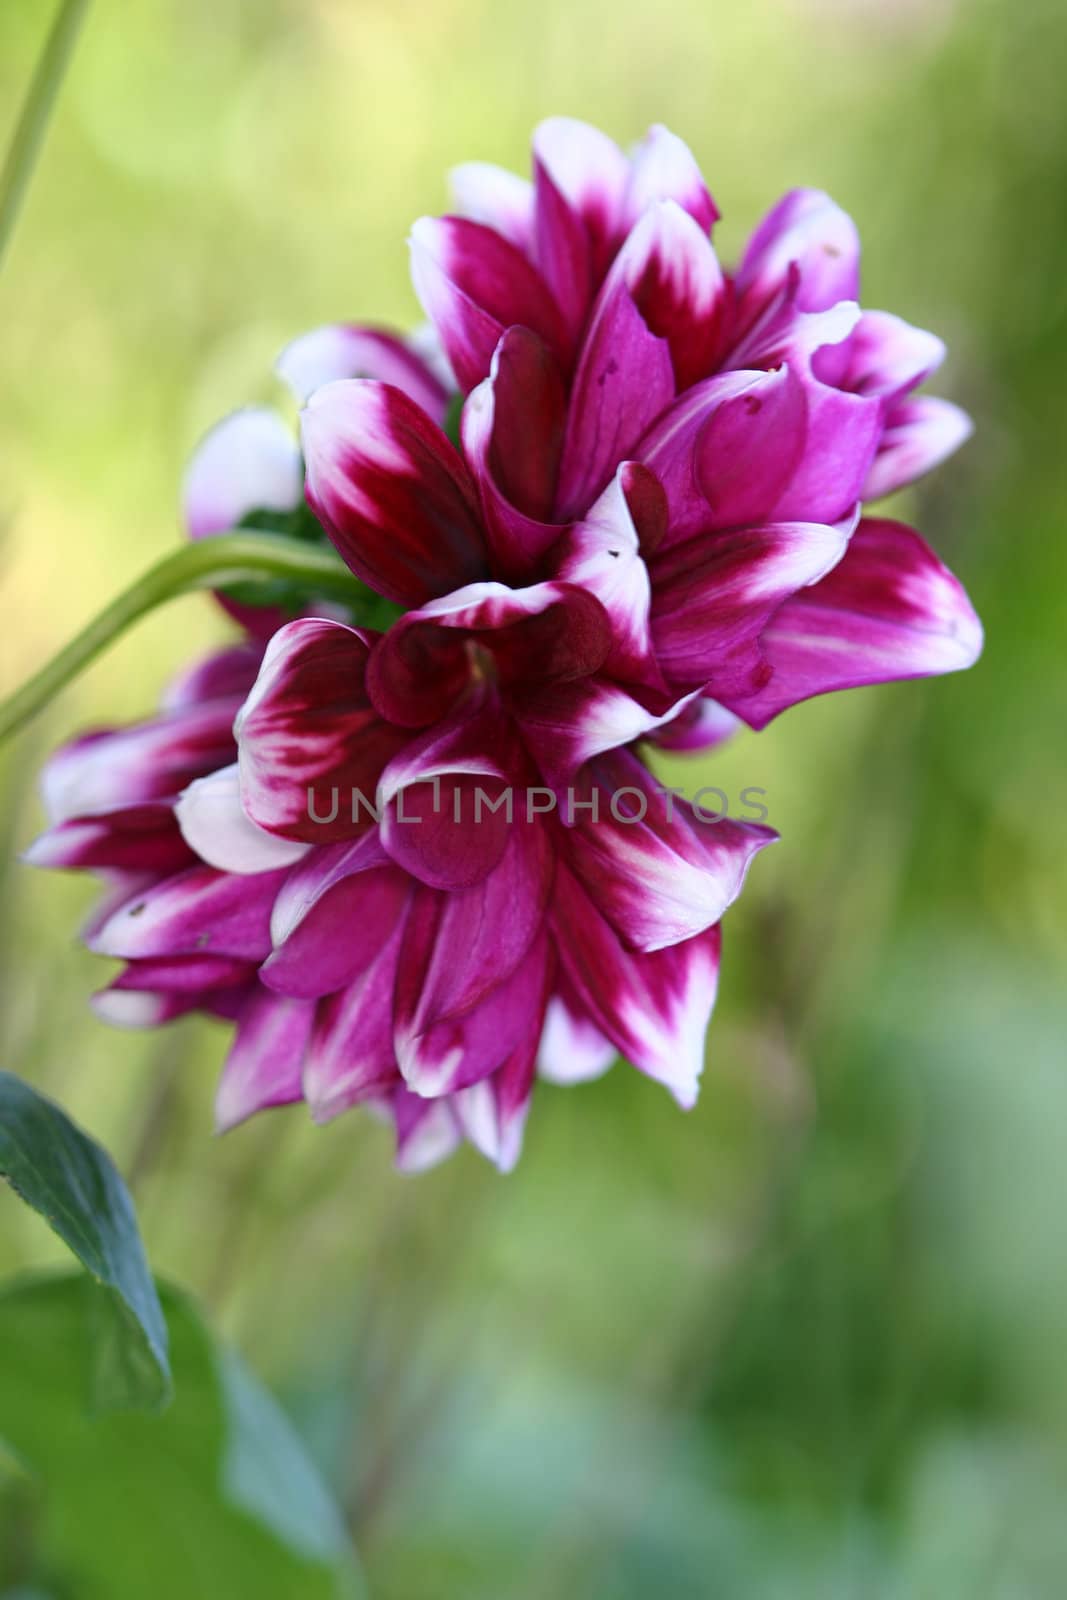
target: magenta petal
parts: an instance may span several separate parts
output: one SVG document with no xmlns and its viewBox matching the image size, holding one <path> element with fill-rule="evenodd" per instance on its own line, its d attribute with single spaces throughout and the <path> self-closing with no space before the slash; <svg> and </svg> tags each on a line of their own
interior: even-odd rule
<svg viewBox="0 0 1067 1600">
<path fill-rule="evenodd" d="M 416 291 L 427 315 L 434 324 L 462 389 L 469 392 L 488 375 L 493 353 L 505 328 L 519 323 L 539 335 L 560 359 L 565 360 L 569 344 L 561 315 L 545 282 L 523 254 L 493 229 L 459 217 L 423 218 L 412 228 L 412 273 Z"/>
<path fill-rule="evenodd" d="M 254 976 L 254 966 L 240 958 L 202 953 L 131 961 L 113 982 L 112 990 L 121 992 L 152 991 L 168 994 L 191 995 L 199 1001 L 205 998 L 208 992 L 236 989 L 249 983 Z"/>
<path fill-rule="evenodd" d="M 765 686 L 752 694 L 725 697 L 727 705 L 753 727 L 762 728 L 783 709 L 818 694 L 851 687 L 960 670 L 973 665 L 982 648 L 982 628 L 958 580 L 944 567 L 915 531 L 897 522 L 869 519 L 860 523 L 841 562 L 820 582 L 789 600 L 773 617 L 760 641 L 771 673 Z"/>
<path fill-rule="evenodd" d="M 862 312 L 851 334 L 843 342 L 820 349 L 813 358 L 813 372 L 823 381 L 851 392 L 893 399 L 916 387 L 941 365 L 945 355 L 945 346 L 939 338 L 887 312 Z"/>
<path fill-rule="evenodd" d="M 261 969 L 261 980 L 276 992 L 300 998 L 313 998 L 335 992 L 357 980 L 372 962 L 405 912 L 411 887 L 405 875 L 391 864 L 340 874 L 327 868 L 327 881 Z M 326 857 L 341 852 L 351 856 L 353 847 L 335 846 L 316 854 Z M 271 927 L 276 929 L 279 918 L 277 906 Z"/>
<path fill-rule="evenodd" d="M 244 699 L 255 681 L 263 655 L 263 645 L 256 640 L 228 647 L 196 662 L 171 680 L 163 696 L 162 705 L 165 711 L 178 712 L 215 699 L 231 699 L 236 708 Z"/>
<path fill-rule="evenodd" d="M 669 344 L 651 332 L 623 279 L 613 275 L 605 285 L 593 313 L 572 386 L 560 473 L 556 512 L 558 520 L 570 520 L 586 511 L 610 481 L 619 463 L 635 454 L 635 446 L 675 395 L 675 386 Z"/>
<path fill-rule="evenodd" d="M 394 624 L 373 651 L 366 676 L 371 699 L 384 717 L 401 727 L 421 727 L 445 715 L 472 681 L 472 645 L 491 656 L 492 674 L 504 688 L 537 694 L 540 685 L 585 676 L 602 666 L 611 644 L 610 621 L 596 597 L 566 582 L 548 582 L 514 590 L 496 582 L 475 585 L 412 612 Z"/>
<path fill-rule="evenodd" d="M 660 689 L 664 688 L 652 651 L 649 618 L 651 592 L 648 571 L 642 550 L 659 542 L 666 519 L 666 498 L 653 474 L 636 462 L 625 462 L 585 518 L 564 534 L 554 561 L 560 578 L 595 596 L 611 620 L 612 646 L 604 667 L 609 674 Z"/>
<path fill-rule="evenodd" d="M 705 1035 L 716 996 L 721 940 L 719 925 L 681 943 L 649 954 L 629 954 L 576 879 L 561 869 L 557 879 L 555 922 L 561 966 L 586 1017 L 639 1071 L 666 1085 L 682 1108 L 694 1105 L 703 1064 Z"/>
<path fill-rule="evenodd" d="M 199 539 L 233 529 L 252 510 L 290 511 L 299 505 L 303 491 L 300 453 L 291 431 L 274 411 L 249 407 L 224 418 L 202 440 L 188 464 L 183 489 L 185 517 L 190 537 Z"/>
<path fill-rule="evenodd" d="M 334 324 L 316 328 L 290 343 L 276 361 L 276 370 L 303 405 L 316 390 L 335 380 L 362 378 L 377 380 L 401 390 L 439 426 L 444 422 L 449 398 L 447 390 L 430 368 L 404 340 L 386 331 L 354 324 Z"/>
<path fill-rule="evenodd" d="M 524 1129 L 535 1081 L 539 1032 L 535 1030 L 519 1041 L 507 1060 L 491 1075 L 450 1096 L 452 1110 L 466 1138 L 503 1173 L 513 1169 L 521 1153 Z"/>
<path fill-rule="evenodd" d="M 579 681 L 545 685 L 537 691 L 512 694 L 512 706 L 524 739 L 552 791 L 567 785 L 579 767 L 592 758 L 649 734 L 682 710 L 687 697 L 683 696 L 659 710 L 651 709 L 621 685 L 603 677 L 589 677 Z"/>
<path fill-rule="evenodd" d="M 400 1086 L 379 1103 L 394 1122 L 396 1137 L 396 1167 L 405 1174 L 425 1171 L 453 1153 L 461 1141 L 459 1126 L 453 1113 L 450 1098 L 427 1100 Z"/>
<path fill-rule="evenodd" d="M 275 900 L 271 921 L 271 937 L 276 950 L 283 944 L 315 907 L 320 899 L 343 880 L 354 874 L 361 874 L 390 863 L 390 859 L 382 847 L 377 831 L 373 829 L 352 840 L 346 840 L 310 852 L 289 873 Z"/>
<path fill-rule="evenodd" d="M 549 1001 L 539 1048 L 538 1073 L 546 1081 L 562 1085 L 571 1085 L 600 1077 L 611 1067 L 618 1055 L 615 1045 L 589 1020 L 562 974 L 557 980 L 557 991 Z"/>
<path fill-rule="evenodd" d="M 535 160 L 535 225 L 534 254 L 542 276 L 551 291 L 570 336 L 575 339 L 579 335 L 595 290 L 593 245 L 582 217 L 567 201 L 542 163 Z"/>
<path fill-rule="evenodd" d="M 673 200 L 655 202 L 640 219 L 621 250 L 611 274 L 624 280 L 651 333 L 667 340 L 679 391 L 708 374 L 721 339 L 721 326 L 728 296 L 724 276 L 706 232 Z"/>
<path fill-rule="evenodd" d="M 490 377 L 469 395 L 462 414 L 463 448 L 478 483 L 495 574 L 519 582 L 528 581 L 541 557 L 559 536 L 561 528 L 549 522 L 554 502 L 564 422 L 565 398 L 557 365 L 542 341 L 523 327 L 507 329 L 494 353 Z"/>
<path fill-rule="evenodd" d="M 695 537 L 652 559 L 652 637 L 658 660 L 668 681 L 691 688 L 700 687 L 721 700 L 757 688 L 767 674 L 761 647 L 762 630 L 785 600 L 829 571 L 841 558 L 848 540 L 840 528 L 810 523 L 779 523 L 727 533 Z"/>
<path fill-rule="evenodd" d="M 277 837 L 261 828 L 247 815 L 241 802 L 238 764 L 235 763 L 193 783 L 184 790 L 174 809 L 176 819 L 186 844 L 204 862 L 219 869 L 239 874 L 254 874 L 293 864 L 308 850 L 308 844 Z"/>
<path fill-rule="evenodd" d="M 730 350 L 726 363 L 731 368 L 770 368 L 787 362 L 802 369 L 809 367 L 813 355 L 848 338 L 860 319 L 861 313 L 856 301 L 842 301 L 822 311 L 803 311 L 797 306 L 801 285 L 795 267 L 782 288 L 766 305 L 744 335 Z"/>
<path fill-rule="evenodd" d="M 302 414 L 302 433 L 307 469 L 307 498 L 336 547 L 355 574 L 380 593 L 402 604 L 415 604 L 483 575 L 485 556 L 473 487 L 464 463 L 444 433 L 406 393 L 387 384 L 359 379 L 328 384 L 314 393 Z"/>
<path fill-rule="evenodd" d="M 315 1012 L 314 1006 L 297 1001 L 278 998 L 262 990 L 255 990 L 238 1018 L 234 1042 L 224 1065 L 215 1100 L 215 1126 L 220 1133 L 235 1126 L 259 1110 L 300 1100 L 303 1063 Z"/>
<path fill-rule="evenodd" d="M 622 227 L 628 232 L 650 204 L 661 199 L 673 201 L 692 218 L 706 235 L 720 214 L 705 184 L 697 162 L 686 144 L 663 125 L 654 124 L 631 156 L 631 168 L 622 205 Z"/>
<path fill-rule="evenodd" d="M 949 456 L 970 437 L 974 427 L 967 414 L 953 403 L 934 397 L 921 396 L 896 401 L 889 408 L 878 450 L 863 489 L 863 499 L 875 500 L 891 493 L 916 480 Z"/>
<path fill-rule="evenodd" d="M 256 684 L 239 715 L 237 726 L 242 804 L 247 815 L 261 828 L 291 840 L 323 845 L 352 836 L 372 820 L 375 790 L 382 769 L 407 740 L 403 732 L 384 723 L 370 705 L 363 683 L 368 646 L 361 634 L 340 623 L 308 617 L 285 626 L 271 640 Z"/>
<path fill-rule="evenodd" d="M 375 958 L 352 984 L 320 1003 L 304 1070 L 303 1091 L 315 1120 L 322 1123 L 355 1104 L 381 1093 L 399 1081 L 393 1043 L 394 991 L 403 924 L 399 922 L 382 940 Z"/>
<path fill-rule="evenodd" d="M 39 836 L 21 856 L 28 865 L 56 869 L 131 871 L 137 873 L 166 874 L 194 864 L 195 858 L 180 834 L 171 804 L 164 802 L 146 802 L 130 806 L 118 806 L 84 817 L 68 819 Z"/>
<path fill-rule="evenodd" d="M 383 772 L 379 790 L 381 843 L 395 862 L 425 884 L 438 889 L 458 889 L 479 882 L 499 863 L 509 840 L 507 799 L 512 790 L 512 739 L 507 721 L 492 703 L 413 738 Z"/>
<path fill-rule="evenodd" d="M 272 904 L 285 875 L 285 870 L 248 877 L 240 877 L 196 866 L 130 898 L 111 915 L 88 942 L 96 953 L 130 959 L 196 954 L 228 956 L 258 962 L 270 953 L 270 917 Z"/>
<path fill-rule="evenodd" d="M 494 870 L 474 887 L 440 894 L 421 889 L 417 893 L 406 940 L 403 979 L 397 990 L 397 1016 L 407 1031 L 417 1033 L 478 1005 L 524 961 L 542 925 L 553 881 L 554 858 L 543 826 L 518 814 L 510 827 L 504 854 Z"/>
<path fill-rule="evenodd" d="M 693 465 L 698 442 L 716 412 L 748 394 L 761 401 L 770 376 L 760 371 L 731 371 L 702 381 L 680 395 L 656 421 L 637 446 L 636 457 L 655 473 L 667 500 L 668 514 L 664 543 L 677 542 L 708 525 L 710 509 L 708 501 L 697 481 Z M 772 375 L 781 386 L 782 378 Z"/>
<path fill-rule="evenodd" d="M 807 442 L 808 405 L 804 384 L 791 369 L 784 367 L 760 376 L 734 395 L 727 394 L 707 415 L 707 422 L 694 442 L 692 472 L 708 506 L 702 526 L 721 529 L 772 519 L 779 504 L 801 466 Z"/>
<path fill-rule="evenodd" d="M 765 305 L 782 286 L 792 266 L 799 268 L 800 292 L 797 304 L 799 310 L 818 311 L 858 297 L 860 242 L 854 223 L 825 193 L 809 189 L 796 189 L 785 195 L 757 227 L 744 254 L 736 279 L 745 312 Z"/>
<path fill-rule="evenodd" d="M 589 124 L 568 117 L 552 117 L 539 124 L 533 136 L 534 170 L 543 173 L 574 216 L 580 221 L 590 246 L 590 260 L 594 281 L 598 281 L 607 269 L 625 226 L 624 205 L 631 178 L 630 163 L 619 148 L 605 133 Z"/>
<path fill-rule="evenodd" d="M 732 737 L 745 726 L 741 719 L 707 696 L 688 701 L 680 713 L 648 736 L 649 742 L 666 751 L 693 752 L 715 748 Z"/>
<path fill-rule="evenodd" d="M 91 996 L 91 1009 L 96 1017 L 109 1025 L 125 1029 L 141 1029 L 159 1027 L 199 1009 L 202 1002 L 199 994 L 158 992 L 133 988 L 120 988 L 117 982 Z"/>
<path fill-rule="evenodd" d="M 803 381 L 807 411 L 804 451 L 792 475 L 773 507 L 773 521 L 837 522 L 848 519 L 855 511 L 881 436 L 885 411 L 884 402 L 879 398 L 845 393 L 804 376 Z"/>
<path fill-rule="evenodd" d="M 717 923 L 741 890 L 751 859 L 777 837 L 772 830 L 724 818 L 708 822 L 666 792 L 629 752 L 620 751 L 589 764 L 576 788 L 575 821 L 566 836 L 567 858 L 571 868 L 627 948 L 648 952 L 681 942 Z"/>
<path fill-rule="evenodd" d="M 533 255 L 534 191 L 529 181 L 491 163 L 471 161 L 453 168 L 448 176 L 457 214 L 492 228 L 517 247 L 525 255 Z"/>
<path fill-rule="evenodd" d="M 695 441 L 692 472 L 709 506 L 704 528 L 727 528 L 774 521 L 836 522 L 847 515 L 857 502 L 882 432 L 883 406 L 879 399 L 844 393 L 789 367 L 782 367 L 718 404 Z"/>
<path fill-rule="evenodd" d="M 41 773 L 42 798 L 51 821 L 58 822 L 110 808 L 175 797 L 188 783 L 234 760 L 233 718 L 239 702 L 227 699 L 186 707 L 132 727 L 88 733 L 69 743 L 50 758 Z"/>
<path fill-rule="evenodd" d="M 523 1044 L 532 1041 L 535 1048 L 540 1035 L 551 968 L 548 938 L 541 934 L 518 967 L 473 1008 L 420 1028 L 418 1017 L 398 1008 L 395 1042 L 398 1063 L 409 1089 L 428 1098 L 453 1093 L 485 1078 L 504 1065 Z M 406 982 L 403 969 L 407 950 L 402 954 L 398 988 L 402 993 Z"/>
</svg>

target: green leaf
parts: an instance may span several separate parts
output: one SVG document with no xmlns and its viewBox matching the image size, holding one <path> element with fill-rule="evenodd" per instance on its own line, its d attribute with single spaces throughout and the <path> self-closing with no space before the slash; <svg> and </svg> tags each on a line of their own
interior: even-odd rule
<svg viewBox="0 0 1067 1600">
<path fill-rule="evenodd" d="M 92 1363 L 85 1392 L 94 1407 L 160 1407 L 170 1396 L 167 1328 L 145 1256 L 131 1198 L 108 1153 L 73 1124 L 59 1107 L 12 1074 L 0 1072 L 0 1173 L 27 1204 L 42 1215 L 100 1286 L 86 1293 Z"/>
<path fill-rule="evenodd" d="M 362 1593 L 357 1563 L 339 1513 L 283 1411 L 234 1354 L 215 1345 L 186 1296 L 162 1287 L 171 1339 L 176 1398 L 162 1415 L 112 1412 L 91 1417 L 78 1402 L 89 1374 L 92 1309 L 85 1279 L 63 1274 L 20 1281 L 0 1293 L 0 1437 L 42 1484 L 33 1580 L 84 1600 L 189 1600 L 193 1596 L 256 1596 L 256 1600 L 351 1600 Z"/>
</svg>

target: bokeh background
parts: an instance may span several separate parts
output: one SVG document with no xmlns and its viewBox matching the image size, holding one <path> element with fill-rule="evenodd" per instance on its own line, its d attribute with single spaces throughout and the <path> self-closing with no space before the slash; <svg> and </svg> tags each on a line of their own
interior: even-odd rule
<svg viewBox="0 0 1067 1600">
<path fill-rule="evenodd" d="M 1047 0 L 750 0 L 744 5 L 628 0 L 100 0 L 92 9 L 0 287 L 0 654 L 9 690 L 127 580 L 176 541 L 182 464 L 199 434 L 226 409 L 274 395 L 271 358 L 295 332 L 340 317 L 414 323 L 403 237 L 414 216 L 443 208 L 445 168 L 476 156 L 524 169 L 534 122 L 560 110 L 600 123 L 625 143 L 663 119 L 693 145 L 724 214 L 715 242 L 728 258 L 779 192 L 798 182 L 827 188 L 857 218 L 865 243 L 864 300 L 942 333 L 952 356 L 936 387 L 973 411 L 976 440 L 900 505 L 961 575 L 988 625 L 987 654 L 970 675 L 816 701 L 700 764 L 704 783 L 763 786 L 783 842 L 760 860 L 727 926 L 723 985 L 699 1108 L 683 1117 L 662 1091 L 621 1066 L 590 1087 L 540 1091 L 520 1168 L 503 1180 L 470 1151 L 415 1181 L 393 1174 L 387 1132 L 356 1113 L 316 1131 L 295 1108 L 214 1139 L 210 1104 L 225 1033 L 195 1020 L 158 1035 L 109 1031 L 86 1008 L 110 969 L 74 941 L 93 896 L 88 882 L 32 872 L 15 858 L 42 823 L 33 778 L 45 751 L 80 727 L 146 714 L 171 670 L 226 634 L 209 600 L 186 599 L 140 625 L 3 753 L 0 1062 L 43 1087 L 107 1144 L 132 1182 L 154 1266 L 190 1289 L 281 1397 L 346 1505 L 376 1600 L 635 1600 L 639 1598 L 1049 1600 L 1067 1594 L 1067 958 L 1063 645 L 1067 564 L 1063 373 L 1067 356 L 1067 9 Z M 0 139 L 11 124 L 52 8 L 36 0 L 0 5 Z M 0 1268 L 59 1260 L 40 1222 L 0 1193 Z"/>
</svg>

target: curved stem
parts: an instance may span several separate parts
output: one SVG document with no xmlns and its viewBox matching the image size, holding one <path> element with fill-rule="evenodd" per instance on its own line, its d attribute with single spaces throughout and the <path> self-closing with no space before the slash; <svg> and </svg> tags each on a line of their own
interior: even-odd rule
<svg viewBox="0 0 1067 1600">
<path fill-rule="evenodd" d="M 0 178 L 0 258 L 10 238 L 47 130 L 49 118 L 88 5 L 88 0 L 62 0 L 38 63 L 16 126 Z"/>
<path fill-rule="evenodd" d="M 188 545 L 160 560 L 131 586 L 120 594 L 24 685 L 0 705 L 0 742 L 28 721 L 135 621 L 168 599 L 200 589 L 223 587 L 261 577 L 282 578 L 319 596 L 333 595 L 351 602 L 359 592 L 358 582 L 333 552 L 294 539 L 239 531 Z"/>
</svg>

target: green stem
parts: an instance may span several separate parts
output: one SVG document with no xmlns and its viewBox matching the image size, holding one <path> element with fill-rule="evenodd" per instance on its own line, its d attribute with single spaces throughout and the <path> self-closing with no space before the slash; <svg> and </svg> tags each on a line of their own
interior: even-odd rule
<svg viewBox="0 0 1067 1600">
<path fill-rule="evenodd" d="M 0 178 L 0 259 L 8 243 L 44 140 L 50 116 L 83 19 L 88 7 L 88 0 L 62 0 L 38 63 L 16 126 Z"/>
<path fill-rule="evenodd" d="M 239 531 L 189 544 L 162 559 L 100 612 L 75 638 L 0 706 L 0 742 L 28 721 L 133 623 L 166 600 L 197 590 L 220 588 L 262 577 L 282 578 L 316 596 L 335 596 L 351 603 L 361 593 L 355 578 L 332 551 L 286 537 Z"/>
</svg>

